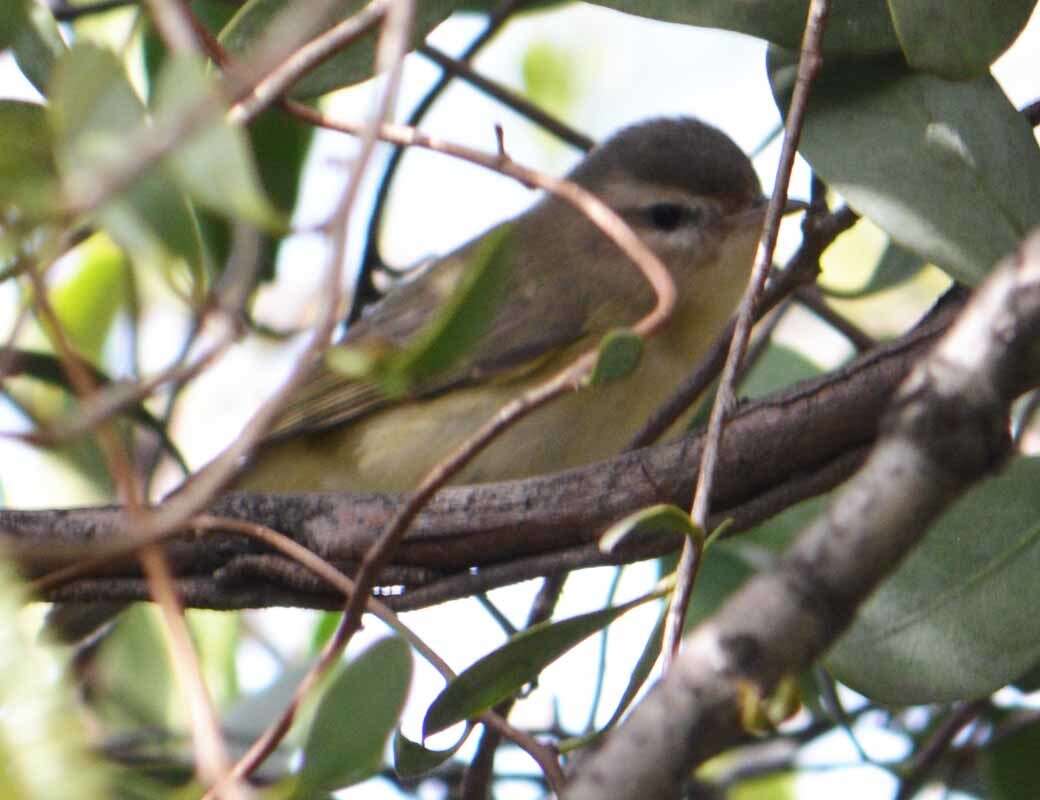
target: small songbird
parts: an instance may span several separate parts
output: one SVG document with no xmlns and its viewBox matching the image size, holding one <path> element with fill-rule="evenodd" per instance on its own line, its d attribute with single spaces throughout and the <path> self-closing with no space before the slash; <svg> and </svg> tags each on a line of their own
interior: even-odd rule
<svg viewBox="0 0 1040 800">
<path fill-rule="evenodd" d="M 511 398 L 547 377 L 610 330 L 634 323 L 654 305 L 653 291 L 626 255 L 580 212 L 556 196 L 549 196 L 507 223 L 509 268 L 502 297 L 479 343 L 444 372 L 418 383 L 406 397 L 390 396 L 375 383 L 347 378 L 322 365 L 293 397 L 238 487 L 266 491 L 405 491 Z M 574 392 L 531 414 L 496 440 L 454 479 L 458 484 L 501 480 L 563 469 L 614 456 L 699 358 L 731 314 L 747 280 L 764 215 L 765 199 L 750 161 L 731 139 L 715 128 L 692 118 L 653 119 L 624 129 L 594 149 L 567 177 L 596 195 L 625 220 L 669 269 L 677 287 L 678 301 L 669 322 L 647 342 L 637 368 L 624 379 Z M 437 261 L 370 308 L 348 332 L 344 344 L 362 347 L 403 346 L 426 326 L 456 286 L 487 233 Z"/>
</svg>

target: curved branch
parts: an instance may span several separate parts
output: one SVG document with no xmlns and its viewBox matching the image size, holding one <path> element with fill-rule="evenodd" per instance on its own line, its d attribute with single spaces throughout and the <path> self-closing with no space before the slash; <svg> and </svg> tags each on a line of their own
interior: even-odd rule
<svg viewBox="0 0 1040 800">
<path fill-rule="evenodd" d="M 825 513 L 798 538 L 775 568 L 750 579 L 716 615 L 693 631 L 673 667 L 598 752 L 580 764 L 565 798 L 675 798 L 683 775 L 745 736 L 740 720 L 741 696 L 769 694 L 784 675 L 799 672 L 825 651 L 849 625 L 859 605 L 914 547 L 941 512 L 969 486 L 999 468 L 1011 450 L 1007 421 L 1013 399 L 1040 378 L 1034 342 L 1040 331 L 1040 231 L 995 270 L 942 340 L 903 382 L 884 421 L 884 433 L 861 470 L 839 492 Z"/>
<path fill-rule="evenodd" d="M 613 460 L 554 475 L 504 483 L 442 489 L 420 515 L 380 579 L 380 586 L 402 588 L 387 600 L 392 606 L 412 608 L 570 567 L 638 560 L 671 550 L 678 542 L 666 537 L 645 539 L 609 557 L 599 552 L 595 541 L 606 526 L 636 509 L 658 502 L 688 503 L 702 438 L 693 434 L 676 442 L 632 452 Z M 785 507 L 837 485 L 857 466 L 862 450 L 876 438 L 879 414 L 912 364 L 944 329 L 959 304 L 947 302 L 914 332 L 863 357 L 840 370 L 738 410 L 727 429 L 718 478 L 715 521 L 732 517 L 734 532 L 747 529 Z M 134 564 L 125 557 L 145 542 L 129 531 L 122 509 L 111 507 L 61 510 L 0 510 L 7 551 L 33 576 L 94 560 L 93 574 L 104 573 L 103 580 L 43 581 L 37 587 L 46 598 L 67 600 L 142 599 Z M 283 604 L 338 608 L 340 593 L 317 582 L 307 571 L 244 537 L 229 535 L 199 537 L 181 533 L 166 542 L 187 604 L 226 608 Z M 284 533 L 350 574 L 380 530 L 408 498 L 404 496 L 332 494 L 280 495 L 233 493 L 217 500 L 212 514 L 252 520 Z"/>
</svg>

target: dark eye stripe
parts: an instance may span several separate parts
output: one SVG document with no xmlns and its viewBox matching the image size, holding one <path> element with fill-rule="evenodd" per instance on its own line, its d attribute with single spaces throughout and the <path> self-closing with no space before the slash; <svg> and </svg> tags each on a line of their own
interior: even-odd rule
<svg viewBox="0 0 1040 800">
<path fill-rule="evenodd" d="M 645 210 L 647 220 L 654 228 L 666 232 L 674 231 L 683 225 L 695 225 L 700 221 L 702 214 L 701 209 L 691 207 L 677 203 L 664 202 L 650 205 Z"/>
</svg>

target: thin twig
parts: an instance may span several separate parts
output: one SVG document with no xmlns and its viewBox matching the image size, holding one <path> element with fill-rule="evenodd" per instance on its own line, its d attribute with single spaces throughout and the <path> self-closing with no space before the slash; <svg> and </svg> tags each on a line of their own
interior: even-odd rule
<svg viewBox="0 0 1040 800">
<path fill-rule="evenodd" d="M 531 120 L 556 136 L 579 150 L 588 151 L 595 145 L 594 140 L 550 114 L 521 95 L 482 75 L 476 71 L 465 61 L 453 58 L 429 44 L 421 44 L 416 47 L 417 52 L 435 63 L 447 72 L 456 76 L 484 92 L 504 105 Z"/>
<path fill-rule="evenodd" d="M 904 773 L 894 800 L 910 800 L 922 786 L 938 762 L 951 745 L 954 739 L 965 727 L 973 722 L 989 705 L 988 698 L 961 704 L 944 719 L 928 739 L 914 755 Z"/>
<path fill-rule="evenodd" d="M 383 265 L 379 252 L 379 229 L 389 195 L 389 191 L 407 148 L 394 147 L 388 158 L 373 199 L 373 207 L 366 227 L 363 252 L 347 321 L 351 322 L 356 319 L 364 305 L 378 297 L 372 278 L 373 271 Z M 461 54 L 459 61 L 468 62 L 492 39 L 515 11 L 528 0 L 506 0 L 489 15 L 487 25 L 470 43 Z M 452 82 L 454 76 L 445 70 L 410 113 L 405 124 L 414 127 L 419 125 L 436 101 Z"/>
<path fill-rule="evenodd" d="M 379 17 L 384 23 L 377 49 L 377 70 L 389 60 L 390 68 L 387 82 L 370 119 L 363 127 L 358 167 L 348 182 L 330 222 L 333 239 L 333 253 L 328 276 L 329 299 L 307 355 L 315 356 L 327 346 L 337 319 L 342 293 L 340 280 L 349 213 L 358 194 L 365 165 L 371 160 L 380 123 L 389 117 L 396 95 L 414 13 L 414 4 L 409 0 L 379 5 Z M 233 776 L 239 779 L 251 774 L 286 735 L 292 722 L 299 699 L 307 695 L 320 678 L 340 657 L 351 636 L 360 626 L 360 620 L 375 576 L 365 576 L 364 563 L 355 580 L 355 589 L 349 596 L 338 628 L 323 649 L 317 662 L 296 688 L 293 701 L 258 738 L 234 767 Z M 298 362 L 295 384 L 312 362 L 311 357 Z"/>
<path fill-rule="evenodd" d="M 807 285 L 796 290 L 795 295 L 797 300 L 819 318 L 846 338 L 856 351 L 862 353 L 876 346 L 877 340 L 832 308 L 826 301 L 816 285 Z"/>
<path fill-rule="evenodd" d="M 829 8 L 829 0 L 813 0 L 809 9 L 794 92 L 785 124 L 784 140 L 772 196 L 769 201 L 758 256 L 739 308 L 733 337 L 708 426 L 707 441 L 702 460 L 691 515 L 695 524 L 707 533 L 710 498 L 718 456 L 723 421 L 735 402 L 733 381 L 747 344 L 754 319 L 755 307 L 771 266 L 781 216 L 787 201 L 787 188 L 797 149 L 810 86 L 822 63 L 820 44 Z M 677 654 L 682 638 L 687 606 L 691 595 L 699 558 L 696 545 L 689 538 L 684 545 L 678 568 L 678 580 L 668 613 L 664 654 L 667 664 Z"/>
<path fill-rule="evenodd" d="M 168 50 L 172 53 L 198 53 L 200 48 L 195 32 L 196 27 L 191 20 L 192 15 L 184 0 L 143 0 L 157 32 Z"/>
<path fill-rule="evenodd" d="M 230 761 L 221 733 L 216 713 L 201 673 L 201 669 L 183 618 L 183 610 L 177 597 L 172 573 L 162 551 L 153 546 L 140 549 L 139 559 L 149 585 L 149 591 L 162 615 L 172 664 L 182 690 L 186 694 L 191 710 L 192 739 L 200 777 L 207 783 L 218 783 L 229 773 Z M 66 335 L 61 321 L 50 304 L 47 288 L 37 270 L 31 268 L 28 273 L 33 282 L 35 306 L 46 324 L 72 386 L 78 396 L 89 400 L 97 390 L 94 379 L 76 354 Z M 129 457 L 110 424 L 102 424 L 97 431 L 97 440 L 126 505 L 131 523 L 142 515 L 141 487 L 132 468 Z M 237 780 L 226 784 L 226 797 L 240 798 L 242 790 Z"/>
</svg>

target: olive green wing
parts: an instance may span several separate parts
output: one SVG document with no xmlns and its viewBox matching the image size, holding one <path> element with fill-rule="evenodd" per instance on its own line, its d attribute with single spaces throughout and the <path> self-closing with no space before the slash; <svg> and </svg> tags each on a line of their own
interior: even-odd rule
<svg viewBox="0 0 1040 800">
<path fill-rule="evenodd" d="M 583 295 L 566 289 L 562 278 L 532 274 L 527 264 L 514 258 L 507 273 L 504 296 L 478 343 L 448 368 L 413 387 L 405 397 L 391 396 L 376 382 L 348 377 L 321 364 L 293 395 L 269 435 L 269 439 L 281 439 L 338 426 L 395 403 L 437 394 L 485 380 L 509 380 L 543 366 L 560 350 L 582 338 L 586 332 Z M 395 289 L 372 308 L 350 329 L 342 344 L 374 353 L 403 348 L 423 333 L 463 278 L 475 243 L 438 262 Z"/>
</svg>

